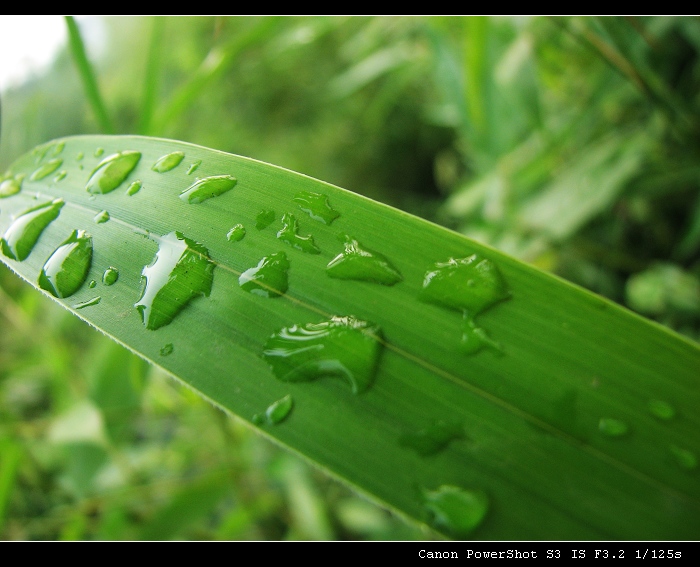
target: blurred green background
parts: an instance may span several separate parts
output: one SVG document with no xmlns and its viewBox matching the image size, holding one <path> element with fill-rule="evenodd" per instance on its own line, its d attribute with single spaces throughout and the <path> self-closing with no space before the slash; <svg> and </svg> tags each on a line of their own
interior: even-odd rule
<svg viewBox="0 0 700 567">
<path fill-rule="evenodd" d="M 31 147 L 60 136 L 109 132 L 173 138 L 273 163 L 327 181 L 449 227 L 603 295 L 698 341 L 700 334 L 700 17 L 490 17 L 108 17 L 79 23 L 84 28 L 100 23 L 100 49 L 88 49 L 108 115 L 101 119 L 90 105 L 70 51 L 65 47 L 48 70 L 2 92 L 1 171 Z M 434 533 L 389 514 L 227 416 L 178 383 L 116 345 L 25 284 L 2 265 L 0 271 L 0 539 L 433 539 Z"/>
</svg>

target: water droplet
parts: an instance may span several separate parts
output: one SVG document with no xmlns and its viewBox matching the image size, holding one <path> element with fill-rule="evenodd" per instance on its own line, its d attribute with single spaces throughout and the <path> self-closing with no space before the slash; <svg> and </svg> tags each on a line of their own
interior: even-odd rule
<svg viewBox="0 0 700 567">
<path fill-rule="evenodd" d="M 266 420 L 270 425 L 279 424 L 287 418 L 293 407 L 293 401 L 292 396 L 289 394 L 276 401 L 269 406 L 265 412 Z"/>
<path fill-rule="evenodd" d="M 353 393 L 358 394 L 368 389 L 374 378 L 382 348 L 382 336 L 379 327 L 351 316 L 342 317 L 334 316 L 329 320 L 284 328 L 274 334 L 267 340 L 262 356 L 270 365 L 277 378 L 286 382 L 298 382 L 311 381 L 326 376 L 336 376 L 346 380 L 351 386 Z"/>
<path fill-rule="evenodd" d="M 235 242 L 239 241 L 243 239 L 246 233 L 245 227 L 241 224 L 238 224 L 233 227 L 230 230 L 227 234 L 227 239 L 231 242 Z"/>
<path fill-rule="evenodd" d="M 51 144 L 45 144 L 34 148 L 32 153 L 35 157 L 35 163 L 39 163 L 44 158 L 51 147 Z"/>
<path fill-rule="evenodd" d="M 384 256 L 361 246 L 358 241 L 346 235 L 345 240 L 345 250 L 330 261 L 326 268 L 326 272 L 329 276 L 337 279 L 366 281 L 390 286 L 402 281 L 403 277 Z"/>
<path fill-rule="evenodd" d="M 200 203 L 210 198 L 218 196 L 232 189 L 237 184 L 237 179 L 229 175 L 221 175 L 217 176 L 211 176 L 198 180 L 180 194 L 180 198 L 190 204 L 195 204 Z"/>
<path fill-rule="evenodd" d="M 134 195 L 140 191 L 142 187 L 142 183 L 140 180 L 136 180 L 130 184 L 126 192 L 128 196 L 132 196 Z"/>
<path fill-rule="evenodd" d="M 73 295 L 84 283 L 91 265 L 93 248 L 91 236 L 87 235 L 84 230 L 74 230 L 71 234 L 52 254 L 43 266 L 38 282 L 41 288 L 49 292 L 56 297 L 63 298 Z"/>
<path fill-rule="evenodd" d="M 420 456 L 430 456 L 438 453 L 448 446 L 451 441 L 457 440 L 465 438 L 463 424 L 456 422 L 451 422 L 439 421 L 426 428 L 415 432 L 406 433 L 400 437 L 399 442 L 401 446 L 410 448 L 416 451 Z"/>
<path fill-rule="evenodd" d="M 3 180 L 0 184 L 0 198 L 6 198 L 15 195 L 21 191 L 22 179 L 21 177 L 15 176 L 15 177 Z"/>
<path fill-rule="evenodd" d="M 319 254 L 320 250 L 315 244 L 311 235 L 304 237 L 298 235 L 298 224 L 294 216 L 289 213 L 285 213 L 282 217 L 283 227 L 277 233 L 277 238 L 285 242 L 295 248 L 304 252 L 315 254 Z"/>
<path fill-rule="evenodd" d="M 697 468 L 698 462 L 696 455 L 691 451 L 679 447 L 672 444 L 669 449 L 679 466 L 684 469 L 689 470 L 693 470 Z"/>
<path fill-rule="evenodd" d="M 84 157 L 84 154 L 81 150 L 76 156 L 76 161 L 82 161 Z"/>
<path fill-rule="evenodd" d="M 303 191 L 296 194 L 293 201 L 299 204 L 299 208 L 306 213 L 312 218 L 329 225 L 341 215 L 331 207 L 327 196 L 322 194 L 307 191 Z"/>
<path fill-rule="evenodd" d="M 214 263 L 210 260 L 207 249 L 202 245 L 178 232 L 172 232 L 159 239 L 159 249 L 153 262 L 142 270 L 142 274 L 145 284 L 141 297 L 135 305 L 148 329 L 155 330 L 171 322 L 178 313 L 193 299 L 198 296 L 209 296 L 212 287 Z"/>
<path fill-rule="evenodd" d="M 191 164 L 190 165 L 187 171 L 187 175 L 191 175 L 194 171 L 196 171 L 201 164 L 202 162 L 201 160 L 197 160 Z"/>
<path fill-rule="evenodd" d="M 94 157 L 99 157 L 103 155 L 104 153 L 104 149 L 100 147 L 99 147 L 95 150 L 94 155 Z"/>
<path fill-rule="evenodd" d="M 86 190 L 93 194 L 105 194 L 111 192 L 124 182 L 124 181 L 137 165 L 141 157 L 141 153 L 137 151 L 126 151 L 113 154 L 102 160 L 97 167 L 92 173 L 86 185 Z"/>
<path fill-rule="evenodd" d="M 174 347 L 172 343 L 169 343 L 165 345 L 160 349 L 160 356 L 164 357 L 169 355 L 174 351 Z"/>
<path fill-rule="evenodd" d="M 629 431 L 628 425 L 623 421 L 612 418 L 601 418 L 599 422 L 599 429 L 601 433 L 611 437 L 617 437 L 624 436 Z"/>
<path fill-rule="evenodd" d="M 252 420 L 253 423 L 257 425 L 261 425 L 265 423 L 266 419 L 264 415 L 260 414 L 254 414 Z"/>
<path fill-rule="evenodd" d="M 445 531 L 453 537 L 461 538 L 468 535 L 481 524 L 489 508 L 489 498 L 484 492 L 477 490 L 467 490 L 454 486 L 444 485 L 433 491 L 423 490 L 423 503 L 430 516 L 430 523 L 436 529 Z"/>
<path fill-rule="evenodd" d="M 656 417 L 663 420 L 669 420 L 675 417 L 675 410 L 673 406 L 667 402 L 660 400 L 650 400 L 648 406 L 649 411 Z"/>
<path fill-rule="evenodd" d="M 96 287 L 97 283 L 95 280 L 91 280 L 88 284 L 88 288 L 92 289 Z"/>
<path fill-rule="evenodd" d="M 57 170 L 62 164 L 64 160 L 57 158 L 49 161 L 38 168 L 31 174 L 30 179 L 32 181 L 37 181 L 43 179 Z"/>
<path fill-rule="evenodd" d="M 424 276 L 423 288 L 419 297 L 424 301 L 452 309 L 465 311 L 472 317 L 484 311 L 495 304 L 506 299 L 511 295 L 509 289 L 495 263 L 476 254 L 466 258 L 458 259 L 450 258 L 446 263 L 437 263 Z"/>
<path fill-rule="evenodd" d="M 53 149 L 52 155 L 55 156 L 59 155 L 63 151 L 65 146 L 65 142 L 61 141 L 56 144 Z"/>
<path fill-rule="evenodd" d="M 240 287 L 246 291 L 258 295 L 269 298 L 274 298 L 282 295 L 287 291 L 288 285 L 288 279 L 287 272 L 289 268 L 289 263 L 284 251 L 262 258 L 256 266 L 247 270 L 240 275 L 239 280 Z"/>
<path fill-rule="evenodd" d="M 118 269 L 111 266 L 107 268 L 103 274 L 102 280 L 104 285 L 109 286 L 113 285 L 118 279 L 119 275 Z"/>
<path fill-rule="evenodd" d="M 98 296 L 93 298 L 79 303 L 74 305 L 73 306 L 74 309 L 78 310 L 91 306 L 99 304 L 101 300 L 101 296 Z"/>
<path fill-rule="evenodd" d="M 108 212 L 104 210 L 95 215 L 93 219 L 95 223 L 101 224 L 106 222 L 110 220 L 110 216 Z"/>
<path fill-rule="evenodd" d="M 264 210 L 259 212 L 256 218 L 256 229 L 262 230 L 268 227 L 275 219 L 275 211 L 271 210 Z"/>
<path fill-rule="evenodd" d="M 5 233 L 0 242 L 4 255 L 12 259 L 22 261 L 28 257 L 43 231 L 58 215 L 65 202 L 61 198 L 56 200 L 44 203 L 25 211 L 16 218 Z"/>
<path fill-rule="evenodd" d="M 470 355 L 475 354 L 485 348 L 489 348 L 501 355 L 503 351 L 500 344 L 489 337 L 485 330 L 477 325 L 472 317 L 468 316 L 465 311 L 464 319 L 465 321 L 463 328 L 461 343 L 461 351 Z"/>
<path fill-rule="evenodd" d="M 57 183 L 64 179 L 67 175 L 67 171 L 65 170 L 61 170 L 54 178 L 53 182 Z"/>
<path fill-rule="evenodd" d="M 176 151 L 169 154 L 165 155 L 158 159 L 151 169 L 156 172 L 160 173 L 164 173 L 170 171 L 176 167 L 181 163 L 184 158 L 184 153 L 180 151 Z"/>
</svg>

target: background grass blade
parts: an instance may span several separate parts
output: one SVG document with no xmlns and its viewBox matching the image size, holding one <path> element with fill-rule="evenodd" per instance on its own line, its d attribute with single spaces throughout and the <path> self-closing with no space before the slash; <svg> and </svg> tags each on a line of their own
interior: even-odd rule
<svg viewBox="0 0 700 567">
<path fill-rule="evenodd" d="M 57 300 L 83 319 L 191 386 L 205 397 L 374 499 L 451 537 L 489 539 L 697 539 L 700 504 L 697 465 L 700 350 L 696 344 L 592 294 L 451 231 L 331 185 L 271 165 L 181 142 L 139 137 L 81 136 L 54 141 L 19 158 L 6 174 L 22 181 L 22 191 L 5 198 L 0 215 L 0 230 L 7 236 L 14 215 L 39 203 L 61 198 L 65 203 L 58 217 L 42 232 L 26 261 L 2 258 L 18 274 L 34 285 L 48 257 L 72 230 L 83 229 L 92 237 L 94 256 L 84 285 L 72 296 Z M 265 353 L 271 335 L 294 325 L 315 325 L 334 317 L 352 316 L 381 328 L 371 336 L 380 352 L 376 375 L 365 392 L 355 395 L 345 381 L 327 377 L 297 384 L 280 380 Z M 192 262 L 208 254 L 213 266 L 212 293 L 191 300 L 172 322 L 152 331 L 144 326 L 137 309 L 143 272 L 173 230 L 198 243 Z M 451 258 L 468 258 L 473 254 L 494 263 L 510 295 L 476 317 L 477 332 L 457 310 L 425 301 L 426 274 Z M 326 267 L 344 248 L 347 235 L 388 260 L 403 278 L 392 285 L 328 277 Z M 283 253 L 290 263 L 288 288 L 282 296 L 248 293 L 238 284 L 240 276 L 271 255 Z M 114 191 L 93 195 L 84 188 L 101 160 L 124 151 L 141 152 L 139 163 Z M 198 177 L 235 176 L 235 188 L 197 204 L 190 204 L 180 196 Z M 340 216 L 329 225 L 309 217 L 298 204 L 302 191 L 325 195 Z M 296 217 L 299 237 L 312 236 L 320 253 L 308 254 L 279 237 L 290 215 Z M 94 436 L 75 445 L 76 462 L 99 464 L 102 453 L 93 447 L 103 436 L 96 427 Z M 259 417 L 271 404 L 289 395 L 293 398 L 293 410 L 276 424 Z M 176 151 L 182 156 L 175 167 L 158 173 L 153 166 Z M 463 334 L 488 346 L 470 354 L 461 342 Z M 244 224 L 246 236 L 236 243 L 225 236 L 236 224 Z M 272 225 L 255 227 L 262 210 L 274 210 Z M 109 266 L 119 269 L 115 285 L 100 283 Z M 52 174 L 40 177 L 52 160 L 63 160 Z M 93 419 L 88 407 L 70 419 Z M 137 192 L 127 190 L 137 179 L 143 187 Z M 95 216 L 103 210 L 110 214 L 107 223 Z"/>
</svg>

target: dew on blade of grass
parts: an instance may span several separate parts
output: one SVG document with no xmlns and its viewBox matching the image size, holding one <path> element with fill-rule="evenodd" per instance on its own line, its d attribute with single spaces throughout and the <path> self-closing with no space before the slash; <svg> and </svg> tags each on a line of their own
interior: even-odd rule
<svg viewBox="0 0 700 567">
<path fill-rule="evenodd" d="M 21 192 L 22 180 L 24 178 L 17 176 L 7 179 L 3 180 L 0 184 L 0 199 L 9 197 Z"/>
<path fill-rule="evenodd" d="M 256 229 L 262 230 L 268 227 L 275 219 L 275 211 L 271 210 L 262 210 L 257 214 L 256 219 Z"/>
<path fill-rule="evenodd" d="M 151 168 L 154 172 L 163 173 L 170 171 L 176 167 L 181 163 L 184 158 L 184 153 L 180 151 L 176 151 L 163 156 L 157 160 Z"/>
<path fill-rule="evenodd" d="M 178 232 L 172 232 L 158 239 L 159 249 L 153 262 L 142 270 L 142 279 L 145 284 L 140 298 L 135 305 L 145 326 L 150 330 L 154 330 L 170 323 L 181 310 L 193 299 L 199 296 L 209 296 L 212 287 L 214 264 L 209 257 L 208 250 L 202 245 Z"/>
<path fill-rule="evenodd" d="M 272 403 L 266 410 L 265 414 L 267 422 L 272 425 L 278 424 L 285 420 L 289 415 L 293 407 L 293 401 L 292 396 L 289 394 Z"/>
<path fill-rule="evenodd" d="M 105 194 L 114 190 L 122 184 L 138 163 L 141 157 L 141 153 L 137 151 L 123 151 L 109 156 L 101 161 L 92 173 L 86 185 L 86 190 L 93 195 L 98 194 Z"/>
<path fill-rule="evenodd" d="M 284 252 L 279 252 L 263 258 L 262 258 L 256 266 L 249 269 L 241 274 L 238 281 L 241 288 L 246 291 L 254 294 L 269 298 L 274 298 L 282 295 L 288 290 L 288 276 L 289 262 Z"/>
<path fill-rule="evenodd" d="M 88 300 L 78 303 L 74 305 L 73 306 L 74 309 L 78 310 L 99 304 L 101 300 L 101 296 L 97 296 Z"/>
<path fill-rule="evenodd" d="M 345 247 L 344 251 L 331 260 L 326 267 L 326 272 L 328 276 L 338 279 L 366 281 L 391 286 L 403 280 L 403 278 L 399 271 L 391 264 L 387 258 L 378 253 L 362 247 L 358 241 L 345 235 Z"/>
<path fill-rule="evenodd" d="M 142 183 L 140 180 L 136 180 L 130 184 L 126 192 L 128 196 L 132 196 L 134 195 L 140 191 L 142 187 Z"/>
<path fill-rule="evenodd" d="M 458 422 L 438 421 L 423 429 L 416 431 L 408 432 L 402 435 L 399 440 L 400 445 L 411 449 L 422 456 L 431 456 L 440 452 L 448 446 L 452 441 L 464 439 L 465 437 L 463 425 Z"/>
<path fill-rule="evenodd" d="M 169 343 L 165 345 L 160 349 L 160 356 L 164 357 L 169 355 L 174 351 L 174 347 L 172 343 Z"/>
<path fill-rule="evenodd" d="M 104 271 L 102 279 L 104 285 L 109 286 L 113 285 L 118 279 L 119 275 L 117 268 L 110 266 Z"/>
<path fill-rule="evenodd" d="M 18 216 L 8 228 L 0 242 L 3 254 L 12 259 L 22 261 L 28 257 L 43 231 L 51 222 L 57 218 L 64 203 L 61 198 L 53 201 L 46 202 L 25 211 Z"/>
<path fill-rule="evenodd" d="M 298 234 L 298 223 L 294 216 L 289 213 L 285 213 L 282 217 L 283 227 L 277 233 L 277 238 L 297 249 L 307 253 L 315 254 L 319 254 L 320 250 L 315 244 L 312 236 L 307 236 L 303 237 Z"/>
<path fill-rule="evenodd" d="M 489 509 L 489 498 L 485 493 L 479 490 L 469 490 L 449 485 L 443 485 L 435 490 L 423 490 L 422 495 L 423 503 L 429 517 L 429 522 L 435 529 L 443 531 L 456 538 L 464 538 L 473 532 L 483 521 Z"/>
<path fill-rule="evenodd" d="M 312 218 L 329 225 L 341 215 L 331 207 L 327 195 L 307 191 L 301 191 L 294 196 L 293 201 L 298 203 L 300 209 L 308 214 Z"/>
<path fill-rule="evenodd" d="M 263 359 L 271 366 L 276 378 L 286 382 L 305 382 L 328 376 L 338 377 L 348 382 L 353 392 L 357 394 L 367 390 L 373 382 L 382 349 L 382 335 L 379 327 L 351 316 L 340 317 L 336 315 L 329 320 L 284 328 L 272 335 L 266 342 L 263 352 Z"/>
<path fill-rule="evenodd" d="M 54 172 L 62 166 L 63 160 L 59 158 L 51 160 L 37 168 L 30 176 L 30 181 L 37 181 L 43 179 Z"/>
<path fill-rule="evenodd" d="M 681 448 L 675 445 L 670 445 L 669 449 L 677 464 L 682 468 L 689 471 L 697 468 L 698 463 L 697 456 L 692 451 Z"/>
<path fill-rule="evenodd" d="M 104 210 L 96 214 L 93 219 L 95 223 L 100 224 L 105 223 L 110 220 L 110 216 L 108 212 Z"/>
<path fill-rule="evenodd" d="M 673 418 L 676 414 L 675 409 L 672 405 L 667 402 L 662 400 L 655 399 L 649 401 L 648 408 L 651 414 L 660 419 L 665 420 L 669 420 Z"/>
<path fill-rule="evenodd" d="M 615 418 L 601 418 L 599 422 L 599 431 L 607 436 L 614 437 L 618 437 L 626 435 L 628 433 L 629 429 L 628 425 L 623 421 Z"/>
<path fill-rule="evenodd" d="M 230 190 L 236 185 L 237 181 L 235 177 L 228 175 L 220 175 L 218 176 L 212 176 L 204 178 L 198 180 L 180 194 L 180 199 L 190 204 L 197 204 L 209 199 L 220 195 Z"/>
<path fill-rule="evenodd" d="M 228 241 L 232 242 L 236 242 L 241 240 L 245 237 L 246 233 L 245 227 L 241 224 L 237 224 L 228 231 L 227 236 Z"/>
<path fill-rule="evenodd" d="M 74 230 L 71 234 L 52 254 L 42 268 L 38 282 L 40 287 L 56 297 L 61 298 L 69 297 L 79 290 L 85 281 L 91 265 L 93 251 L 92 238 L 83 230 Z"/>
<path fill-rule="evenodd" d="M 187 175 L 191 175 L 194 171 L 196 171 L 201 164 L 202 162 L 201 160 L 197 160 L 191 164 L 190 165 L 186 173 Z"/>
</svg>

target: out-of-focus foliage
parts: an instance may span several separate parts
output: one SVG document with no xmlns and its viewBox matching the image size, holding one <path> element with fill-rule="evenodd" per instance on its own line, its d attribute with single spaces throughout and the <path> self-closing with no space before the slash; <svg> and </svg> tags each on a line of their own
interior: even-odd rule
<svg viewBox="0 0 700 567">
<path fill-rule="evenodd" d="M 116 131 L 174 138 L 274 163 L 336 184 L 444 224 L 613 299 L 696 340 L 700 335 L 700 19 L 691 17 L 573 18 L 113 18 L 104 18 L 105 48 L 92 62 L 105 106 Z M 8 539 L 334 539 L 403 539 L 432 537 L 374 507 L 265 441 L 102 337 L 2 269 L 0 284 L 0 537 Z M 4 94 L 0 171 L 32 146 L 56 137 L 101 131 L 69 51 L 64 51 L 48 73 Z"/>
</svg>

